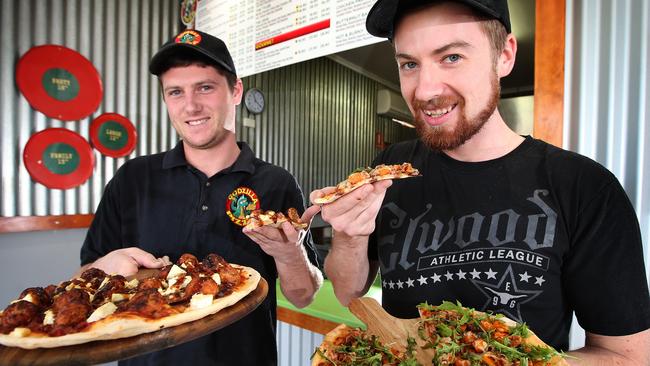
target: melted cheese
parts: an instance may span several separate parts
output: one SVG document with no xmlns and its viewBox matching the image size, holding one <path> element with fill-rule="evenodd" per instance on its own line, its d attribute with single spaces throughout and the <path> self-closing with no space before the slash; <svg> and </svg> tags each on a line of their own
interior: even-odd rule
<svg viewBox="0 0 650 366">
<path fill-rule="evenodd" d="M 183 269 L 178 266 L 174 264 L 171 268 L 167 276 L 167 280 L 170 280 L 171 278 L 178 277 L 182 275 L 184 275 L 187 273 Z"/>
<path fill-rule="evenodd" d="M 123 300 L 128 300 L 134 295 L 129 294 L 113 293 L 111 296 L 111 302 L 115 303 L 116 302 L 125 301 Z"/>
<path fill-rule="evenodd" d="M 101 289 L 103 286 L 109 282 L 109 277 L 105 277 L 101 283 L 98 287 L 98 289 Z"/>
<path fill-rule="evenodd" d="M 193 295 L 190 301 L 190 308 L 195 309 L 199 309 L 204 308 L 212 304 L 213 299 L 213 295 L 209 294 L 209 295 L 198 293 Z"/>
<path fill-rule="evenodd" d="M 27 301 L 33 303 L 35 303 L 35 301 L 31 293 L 26 294 L 23 298 L 11 301 L 11 304 L 21 301 Z"/>
<path fill-rule="evenodd" d="M 218 273 L 214 273 L 216 274 L 213 274 L 211 278 L 219 285 L 221 285 L 221 279 L 219 274 Z"/>
<path fill-rule="evenodd" d="M 28 336 L 31 332 L 32 331 L 28 328 L 21 327 L 17 327 L 8 335 L 15 337 L 24 337 Z"/>
<path fill-rule="evenodd" d="M 138 279 L 134 279 L 136 278 L 132 279 L 132 280 L 125 283 L 126 288 L 131 289 L 132 289 L 136 288 L 139 284 L 139 283 Z"/>
<path fill-rule="evenodd" d="M 54 324 L 54 315 L 52 310 L 49 309 L 44 312 L 43 326 L 44 325 L 50 325 Z"/>
<path fill-rule="evenodd" d="M 117 308 L 118 307 L 111 302 L 108 302 L 98 308 L 88 317 L 87 322 L 89 323 L 97 321 L 102 319 L 114 313 Z"/>
</svg>

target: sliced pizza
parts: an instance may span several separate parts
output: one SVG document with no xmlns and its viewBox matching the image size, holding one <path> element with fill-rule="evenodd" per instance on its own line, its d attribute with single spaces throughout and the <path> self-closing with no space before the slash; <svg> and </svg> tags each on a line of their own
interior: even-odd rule
<svg viewBox="0 0 650 366">
<path fill-rule="evenodd" d="M 245 227 L 251 229 L 266 226 L 280 228 L 283 222 L 289 222 L 292 226 L 298 230 L 307 228 L 309 224 L 302 221 L 298 212 L 295 208 L 289 208 L 286 215 L 281 212 L 258 210 L 252 211 L 247 217 L 247 223 Z"/>
<path fill-rule="evenodd" d="M 92 341 L 123 338 L 150 332 L 204 318 L 236 303 L 255 289 L 260 279 L 260 274 L 252 268 L 227 263 L 223 258 L 215 254 L 209 254 L 202 262 L 190 254 L 184 254 L 177 262 L 146 278 L 128 280 L 123 276 L 107 274 L 96 268 L 87 269 L 77 278 L 43 288 L 28 288 L 0 314 L 0 344 L 28 349 L 57 347 L 84 343 Z"/>
<path fill-rule="evenodd" d="M 372 183 L 383 180 L 400 179 L 419 176 L 419 171 L 412 167 L 411 163 L 402 163 L 404 164 L 386 165 L 382 164 L 372 168 L 367 168 L 359 169 L 350 174 L 345 180 L 337 184 L 333 191 L 321 197 L 314 199 L 314 203 L 319 204 L 325 204 L 333 202 L 339 198 L 357 189 L 366 184 Z"/>
<path fill-rule="evenodd" d="M 377 336 L 369 334 L 361 329 L 351 327 L 341 324 L 325 335 L 323 342 L 316 350 L 312 356 L 311 366 L 360 366 L 364 365 L 371 366 L 421 366 L 414 357 L 415 343 L 414 338 L 409 338 L 403 349 L 395 348 L 399 345 L 385 345 L 380 342 Z"/>
<path fill-rule="evenodd" d="M 498 366 L 502 365 L 519 366 L 545 366 L 568 365 L 560 353 L 544 343 L 524 324 L 519 324 L 499 314 L 493 315 L 481 312 L 450 302 L 444 302 L 438 306 L 423 304 L 418 306 L 420 317 L 419 337 L 426 342 L 424 347 L 435 349 L 435 355 L 431 364 L 438 365 L 477 365 Z"/>
</svg>

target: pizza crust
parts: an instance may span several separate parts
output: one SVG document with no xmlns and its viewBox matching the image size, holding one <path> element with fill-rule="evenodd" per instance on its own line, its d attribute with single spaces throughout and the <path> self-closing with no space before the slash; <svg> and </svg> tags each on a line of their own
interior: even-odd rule
<svg viewBox="0 0 650 366">
<path fill-rule="evenodd" d="M 321 197 L 316 198 L 312 201 L 316 204 L 326 204 L 331 203 L 344 196 L 365 185 L 379 181 L 401 179 L 420 176 L 419 171 L 413 168 L 410 163 L 402 163 L 404 164 L 386 165 L 381 164 L 374 168 L 367 168 L 362 172 L 356 172 L 349 175 L 347 179 L 341 182 L 337 185 L 336 190 Z"/>
<path fill-rule="evenodd" d="M 257 288 L 261 275 L 253 268 L 231 264 L 234 267 L 241 268 L 249 277 L 230 294 L 224 297 L 214 299 L 211 305 L 200 309 L 188 309 L 184 312 L 157 319 L 147 319 L 130 314 L 125 314 L 121 317 L 117 316 L 111 316 L 93 323 L 86 330 L 76 333 L 72 333 L 57 337 L 50 337 L 46 335 L 28 335 L 22 338 L 11 334 L 0 334 L 0 344 L 7 346 L 27 349 L 42 348 L 52 348 L 78 344 L 101 340 L 108 340 L 129 337 L 152 332 L 197 320 L 216 313 L 221 310 L 236 303 Z"/>
<path fill-rule="evenodd" d="M 321 344 L 318 348 L 323 354 L 327 354 L 327 350 L 334 348 L 334 342 L 337 338 L 342 337 L 349 333 L 352 328 L 344 324 L 340 324 L 325 335 L 323 340 Z M 320 355 L 321 354 L 316 350 L 312 358 L 311 366 L 328 366 L 332 364 Z"/>
</svg>

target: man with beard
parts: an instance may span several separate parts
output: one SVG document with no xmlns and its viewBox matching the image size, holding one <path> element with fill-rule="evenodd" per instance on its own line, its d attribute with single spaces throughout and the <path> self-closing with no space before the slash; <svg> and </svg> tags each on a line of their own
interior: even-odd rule
<svg viewBox="0 0 650 366">
<path fill-rule="evenodd" d="M 567 350 L 573 312 L 586 332 L 586 346 L 574 352 L 570 363 L 596 365 L 649 365 L 650 357 L 650 298 L 645 274 L 638 221 L 628 198 L 615 176 L 594 161 L 510 130 L 496 108 L 499 95 L 499 79 L 511 73 L 518 44 L 511 33 L 506 0 L 421 1 L 379 0 L 370 11 L 366 22 L 369 33 L 392 40 L 397 61 L 402 94 L 415 118 L 420 139 L 392 145 L 378 156 L 372 165 L 410 162 L 422 172 L 422 177 L 368 184 L 322 208 L 322 218 L 333 226 L 333 244 L 325 263 L 325 272 L 332 281 L 337 298 L 344 304 L 365 294 L 380 268 L 383 306 L 392 315 L 403 318 L 416 317 L 418 303 L 440 304 L 445 299 L 481 310 L 502 313 L 519 322 L 526 322 L 544 341 L 560 350 Z M 312 192 L 312 200 L 329 192 L 333 187 Z"/>
<path fill-rule="evenodd" d="M 286 211 L 292 206 L 302 212 L 304 208 L 302 192 L 294 177 L 285 170 L 256 158 L 247 143 L 236 141 L 235 127 L 236 107 L 241 101 L 243 88 L 226 45 L 219 39 L 197 30 L 185 30 L 165 43 L 150 61 L 149 71 L 158 78 L 169 117 L 181 140 L 171 151 L 134 158 L 123 165 L 108 184 L 81 250 L 82 270 L 92 267 L 126 276 L 134 274 L 139 267 L 160 268 L 171 260 L 176 261 L 183 253 L 191 253 L 201 260 L 211 253 L 216 253 L 229 262 L 255 268 L 269 284 L 268 296 L 256 309 L 242 319 L 220 330 L 181 345 L 121 361 L 119 365 L 276 365 L 276 278 L 284 295 L 297 307 L 304 307 L 311 302 L 322 281 L 322 276 L 315 264 L 316 258 L 309 233 L 301 242 L 299 233 L 287 222 L 280 229 L 268 227 L 244 230 L 245 221 L 241 218 L 255 209 Z M 302 220 L 309 221 L 319 208 L 313 207 L 303 212 Z"/>
</svg>

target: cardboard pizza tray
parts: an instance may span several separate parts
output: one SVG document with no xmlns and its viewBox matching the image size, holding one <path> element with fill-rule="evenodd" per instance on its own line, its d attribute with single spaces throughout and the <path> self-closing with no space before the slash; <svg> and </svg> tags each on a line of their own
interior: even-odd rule
<svg viewBox="0 0 650 366">
<path fill-rule="evenodd" d="M 257 288 L 232 306 L 225 308 L 214 314 L 198 320 L 153 332 L 127 338 L 93 342 L 56 348 L 41 348 L 29 350 L 15 347 L 0 346 L 0 365 L 20 366 L 25 365 L 86 365 L 104 363 L 125 359 L 171 347 L 190 341 L 213 332 L 235 322 L 255 310 L 268 294 L 268 285 L 264 278 L 260 278 Z"/>
</svg>

